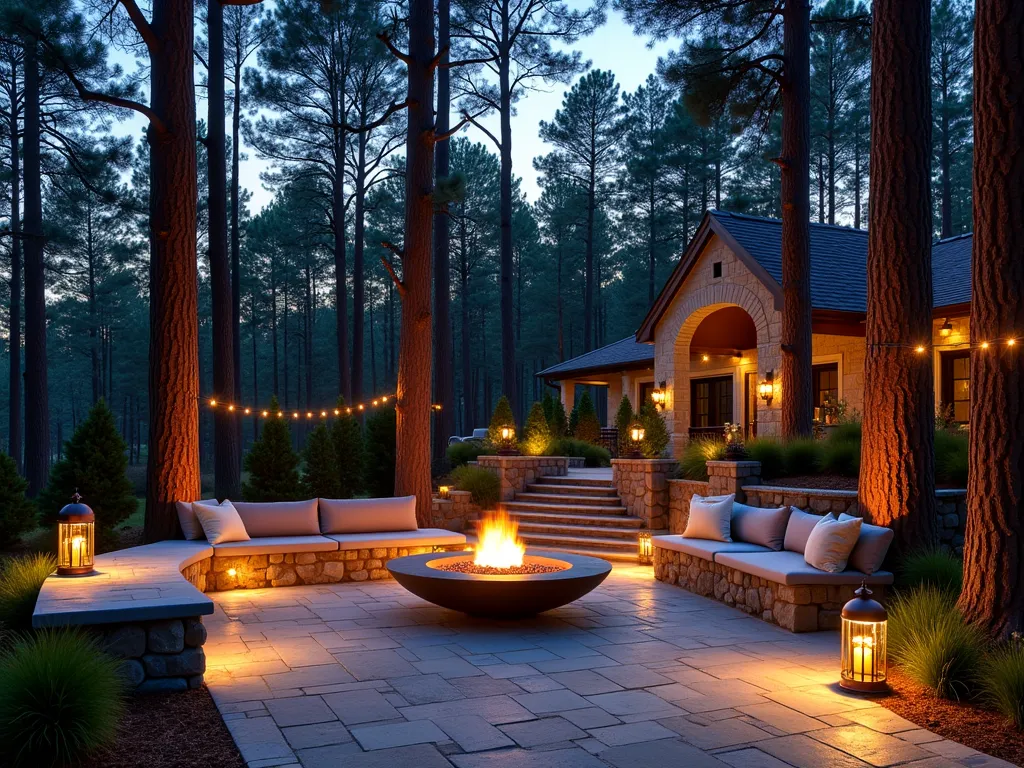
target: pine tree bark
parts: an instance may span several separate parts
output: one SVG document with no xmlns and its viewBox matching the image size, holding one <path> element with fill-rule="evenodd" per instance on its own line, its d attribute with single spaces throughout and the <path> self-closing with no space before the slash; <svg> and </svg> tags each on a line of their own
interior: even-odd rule
<svg viewBox="0 0 1024 768">
<path fill-rule="evenodd" d="M 200 489 L 198 430 L 198 301 L 196 247 L 197 172 L 193 62 L 194 10 L 190 0 L 155 0 L 150 28 L 160 45 L 151 51 L 151 108 L 163 124 L 159 127 L 150 124 L 149 135 L 151 163 L 150 225 L 151 229 L 149 390 L 150 413 L 145 539 L 149 542 L 176 537 L 179 529 L 174 502 L 198 498 Z"/>
<path fill-rule="evenodd" d="M 238 404 L 242 399 L 242 373 L 240 319 L 241 309 L 240 238 L 240 182 L 239 178 L 240 158 L 240 116 L 242 76 L 241 43 L 236 40 L 235 51 L 232 69 L 233 73 L 232 124 L 230 208 L 230 238 L 233 358 L 234 380 L 234 401 Z M 242 420 L 237 421 L 239 465 L 242 459 Z M 258 406 L 258 401 L 254 399 L 254 406 Z M 254 417 L 254 425 L 259 423 Z"/>
<path fill-rule="evenodd" d="M 787 0 L 783 9 L 785 72 L 782 94 L 781 194 L 782 212 L 782 278 L 783 304 L 781 338 L 782 355 L 781 366 L 782 391 L 781 406 L 781 432 L 786 438 L 811 436 L 813 403 L 811 388 L 812 332 L 810 285 L 809 169 L 810 159 L 810 3 L 806 0 Z"/>
<path fill-rule="evenodd" d="M 358 156 L 354 194 L 354 208 L 353 292 L 351 397 L 353 402 L 360 402 L 363 398 L 364 367 L 363 363 L 364 347 L 365 270 L 365 218 L 366 172 L 365 168 L 367 136 L 361 132 L 356 138 L 358 145 Z"/>
<path fill-rule="evenodd" d="M 977 5 L 974 44 L 974 154 L 973 209 L 974 229 L 971 320 L 971 343 L 991 342 L 991 349 L 972 351 L 968 510 L 964 551 L 964 585 L 959 604 L 965 616 L 1001 638 L 1024 629 L 1024 380 L 1019 353 L 1006 350 L 1005 339 L 1020 338 L 1024 324 L 1024 262 L 1019 255 L 1024 251 L 1024 85 L 1021 41 L 1024 37 L 1024 6 L 1017 0 L 991 0 Z M 1003 339 L 1002 350 L 994 342 Z"/>
<path fill-rule="evenodd" d="M 931 136 L 931 107 L 929 82 L 930 0 L 876 0 L 873 6 L 871 111 L 872 168 L 870 187 L 865 383 L 862 453 L 859 492 L 859 507 L 868 521 L 895 529 L 894 553 L 937 544 L 934 466 L 934 394 L 931 339 L 933 298 L 931 264 L 932 218 L 930 176 Z M 914 348 L 923 345 L 923 354 Z"/>
<path fill-rule="evenodd" d="M 434 10 L 432 0 L 409 0 L 408 90 L 405 197 L 405 237 L 402 258 L 402 278 L 398 286 L 402 305 L 398 364 L 395 496 L 415 495 L 417 500 L 417 522 L 422 527 L 428 527 L 431 509 L 430 440 L 431 348 L 432 327 L 431 310 L 431 250 L 433 215 L 433 184 L 435 131 L 433 109 Z"/>
<path fill-rule="evenodd" d="M 21 391 L 22 378 L 21 359 L 22 228 L 21 223 L 21 165 L 19 136 L 18 78 L 18 59 L 13 53 L 10 61 L 11 77 L 9 98 L 10 112 L 8 116 L 10 133 L 11 190 L 10 227 L 12 236 L 9 323 L 9 386 L 8 453 L 14 460 L 19 472 L 23 471 Z"/>
<path fill-rule="evenodd" d="M 25 87 L 24 92 L 24 174 L 25 334 L 25 420 L 25 454 L 24 463 L 29 496 L 35 497 L 47 484 L 50 456 L 50 427 L 48 403 L 44 249 L 41 185 L 40 130 L 40 80 L 38 60 L 38 45 L 34 39 L 26 38 L 24 44 Z"/>
<path fill-rule="evenodd" d="M 448 437 L 454 434 L 454 368 L 452 364 L 453 344 L 450 311 L 450 231 L 447 211 L 439 211 L 434 218 L 433 246 L 434 270 L 434 385 L 435 399 L 442 407 L 434 416 L 433 456 L 437 459 L 444 458 Z M 436 132 L 440 135 L 446 134 L 450 127 L 450 79 L 446 53 L 437 72 L 437 119 Z M 450 44 L 449 20 L 451 0 L 438 0 L 438 51 L 444 51 Z M 443 140 L 435 148 L 435 177 L 439 179 L 449 176 L 449 142 Z"/>
<path fill-rule="evenodd" d="M 345 135 L 343 125 L 345 118 L 345 93 L 343 79 L 335 68 L 336 81 L 332 85 L 332 136 L 333 170 L 331 206 L 335 275 L 336 322 L 339 381 L 339 391 L 350 402 L 352 394 L 352 380 L 349 356 L 348 329 L 347 259 L 345 236 L 344 172 L 346 160 L 345 155 Z"/>
<path fill-rule="evenodd" d="M 509 31 L 508 2 L 503 4 L 502 31 L 502 54 L 499 59 L 500 135 L 500 250 L 499 281 L 500 287 L 502 393 L 507 396 L 515 409 L 517 403 L 516 352 L 514 337 L 512 212 L 512 169 L 511 94 L 509 52 Z"/>
<path fill-rule="evenodd" d="M 208 126 L 207 145 L 209 201 L 208 242 L 211 286 L 213 383 L 214 395 L 219 403 L 237 402 L 234 326 L 234 295 L 228 249 L 225 101 L 225 61 L 223 7 L 221 0 L 207 0 L 209 58 L 208 65 Z M 240 495 L 240 419 L 224 407 L 214 411 L 214 492 L 217 499 L 236 498 Z"/>
</svg>

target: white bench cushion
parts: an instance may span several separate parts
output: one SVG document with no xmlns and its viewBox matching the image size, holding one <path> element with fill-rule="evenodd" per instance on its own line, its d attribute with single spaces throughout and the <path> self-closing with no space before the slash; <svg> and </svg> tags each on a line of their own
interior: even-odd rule
<svg viewBox="0 0 1024 768">
<path fill-rule="evenodd" d="M 327 537 L 339 543 L 341 550 L 404 547 L 452 545 L 466 544 L 466 535 L 442 529 L 418 529 L 420 530 L 368 533 L 328 534 Z"/>
<path fill-rule="evenodd" d="M 317 536 L 289 536 L 253 538 L 247 541 L 225 543 L 214 546 L 214 556 L 238 556 L 291 553 L 337 551 L 338 543 L 327 537 L 316 535 Z"/>
<path fill-rule="evenodd" d="M 680 535 L 662 535 L 653 537 L 654 546 L 685 553 L 708 561 L 715 562 L 719 553 L 751 553 L 770 552 L 771 550 L 763 546 L 746 542 L 725 542 L 705 539 L 685 538 Z"/>
<path fill-rule="evenodd" d="M 871 575 L 849 569 L 836 573 L 831 573 L 819 570 L 807 564 L 802 554 L 797 552 L 784 551 L 776 552 L 769 551 L 758 553 L 723 553 L 715 556 L 715 562 L 722 565 L 787 586 L 804 585 L 854 585 L 865 581 L 869 584 L 890 584 L 893 580 L 893 574 L 886 571 L 878 571 Z"/>
</svg>

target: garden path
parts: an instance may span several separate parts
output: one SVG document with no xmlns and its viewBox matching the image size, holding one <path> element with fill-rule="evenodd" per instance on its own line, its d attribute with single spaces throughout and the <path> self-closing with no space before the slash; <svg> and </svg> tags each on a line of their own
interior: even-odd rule
<svg viewBox="0 0 1024 768">
<path fill-rule="evenodd" d="M 216 613 L 205 620 L 209 630 L 207 684 L 244 758 L 251 768 L 302 764 L 306 768 L 416 766 L 420 768 L 637 768 L 674 765 L 689 768 L 845 768 L 902 765 L 918 768 L 993 768 L 1011 765 L 934 735 L 869 700 L 845 694 L 836 686 L 838 643 L 836 632 L 796 636 L 720 604 L 653 580 L 650 568 L 617 567 L 601 587 L 576 603 L 527 621 L 507 623 L 472 619 L 425 603 L 392 581 L 214 593 Z"/>
</svg>

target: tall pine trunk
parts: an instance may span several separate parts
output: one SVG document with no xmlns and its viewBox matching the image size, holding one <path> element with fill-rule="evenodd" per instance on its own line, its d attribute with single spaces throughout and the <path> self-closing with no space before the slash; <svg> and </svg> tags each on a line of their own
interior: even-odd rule
<svg viewBox="0 0 1024 768">
<path fill-rule="evenodd" d="M 431 250 L 433 215 L 433 184 L 435 131 L 433 109 L 434 10 L 432 0 L 409 0 L 408 90 L 405 197 L 405 234 L 400 295 L 402 305 L 398 364 L 395 496 L 415 495 L 417 500 L 417 522 L 422 527 L 429 525 L 431 505 L 430 440 L 431 348 L 432 327 L 431 312 Z"/>
<path fill-rule="evenodd" d="M 347 264 L 345 236 L 344 174 L 345 162 L 345 137 L 343 125 L 345 118 L 345 93 L 343 79 L 335 63 L 335 74 L 337 82 L 332 83 L 331 103 L 333 128 L 332 155 L 334 168 L 332 181 L 331 214 L 333 225 L 333 241 L 335 276 L 336 324 L 338 359 L 338 389 L 349 402 L 352 396 L 352 380 L 349 356 L 348 331 Z M 332 36 L 336 34 L 336 30 L 332 30 Z"/>
<path fill-rule="evenodd" d="M 149 128 L 151 167 L 150 221 L 151 233 L 149 385 L 149 441 L 145 538 L 149 542 L 176 537 L 179 529 L 174 501 L 199 499 L 200 485 L 198 431 L 199 426 L 198 301 L 196 250 L 196 202 L 197 198 L 196 119 L 193 73 L 194 7 L 188 0 L 154 0 L 151 28 L 160 46 L 151 53 L 151 107 L 164 123 L 162 129 Z"/>
<path fill-rule="evenodd" d="M 514 337 L 512 212 L 512 167 L 511 94 L 509 44 L 509 15 L 508 0 L 503 0 L 501 22 L 502 28 L 502 42 L 498 65 L 499 73 L 500 127 L 500 260 L 499 272 L 501 320 L 500 324 L 501 350 L 502 393 L 508 397 L 513 408 L 517 408 L 516 351 Z"/>
<path fill-rule="evenodd" d="M 447 210 L 437 212 L 434 218 L 433 246 L 434 272 L 434 385 L 435 399 L 441 406 L 441 411 L 434 415 L 434 458 L 439 459 L 445 455 L 447 440 L 454 432 L 454 368 L 452 364 L 453 344 L 450 311 L 450 234 Z M 440 135 L 447 133 L 450 126 L 450 85 L 449 70 L 445 65 L 449 58 L 445 55 L 437 72 L 437 121 L 436 132 Z M 449 25 L 450 0 L 438 0 L 438 50 L 443 51 L 450 45 Z M 443 141 L 435 147 L 435 177 L 439 179 L 449 176 L 449 142 Z"/>
<path fill-rule="evenodd" d="M 587 190 L 586 238 L 585 247 L 584 280 L 584 329 L 583 352 L 588 352 L 593 348 L 594 330 L 593 318 L 594 308 L 594 229 L 596 201 L 594 170 L 591 165 L 589 182 Z"/>
<path fill-rule="evenodd" d="M 782 353 L 781 374 L 783 391 L 781 401 L 781 430 L 784 437 L 810 436 L 813 406 L 811 380 L 812 334 L 810 284 L 809 170 L 810 154 L 810 63 L 810 3 L 806 0 L 787 0 L 783 12 L 784 30 L 785 79 L 782 89 L 781 199 L 782 207 L 782 279 L 783 301 L 781 340 Z"/>
<path fill-rule="evenodd" d="M 10 134 L 11 192 L 10 220 L 11 240 L 11 264 L 9 326 L 9 382 L 8 453 L 14 460 L 20 473 L 23 467 L 22 453 L 21 368 L 21 303 L 22 281 L 21 172 L 19 136 L 18 79 L 18 60 L 13 52 L 10 60 L 11 76 L 9 99 L 10 108 L 9 119 Z"/>
<path fill-rule="evenodd" d="M 973 210 L 974 229 L 971 319 L 971 342 L 991 342 L 991 348 L 972 352 L 968 509 L 964 551 L 964 584 L 959 603 L 967 618 L 987 628 L 994 635 L 1005 637 L 1024 629 L 1024 384 L 1019 352 L 1006 350 L 1005 339 L 1018 338 L 1024 328 L 1024 261 L 1020 258 L 1024 248 L 1024 80 L 1020 75 L 1022 65 L 1021 42 L 1024 38 L 1024 6 L 1017 0 L 990 0 L 977 6 L 974 43 L 974 147 Z"/>
<path fill-rule="evenodd" d="M 470 435 L 473 428 L 475 408 L 475 392 L 471 372 L 472 361 L 471 356 L 471 333 L 469 303 L 469 274 L 465 218 L 459 223 L 460 243 L 459 287 L 460 293 L 460 336 L 462 371 L 463 401 L 463 435 Z"/>
<path fill-rule="evenodd" d="M 212 315 L 212 354 L 214 395 L 219 403 L 237 402 L 236 371 L 234 332 L 234 296 L 228 249 L 227 196 L 225 116 L 225 64 L 223 6 L 221 0 L 208 0 L 207 6 L 209 55 L 207 156 L 208 162 L 209 255 Z M 217 408 L 214 413 L 214 494 L 218 499 L 238 498 L 240 490 L 240 420 L 225 408 Z"/>
<path fill-rule="evenodd" d="M 241 309 L 240 238 L 240 184 L 239 175 L 240 159 L 239 155 L 241 90 L 242 67 L 240 41 L 236 41 L 235 54 L 233 63 L 232 134 L 231 180 L 230 195 L 230 244 L 231 266 L 232 321 L 234 384 L 234 399 L 237 404 L 242 398 L 242 374 L 240 321 Z M 238 432 L 239 462 L 241 457 L 243 443 L 242 436 L 242 420 L 238 419 Z M 258 401 L 254 400 L 254 407 L 258 406 Z"/>
<path fill-rule="evenodd" d="M 894 552 L 901 553 L 937 543 L 934 465 L 934 395 L 932 354 L 931 189 L 930 185 L 931 109 L 929 80 L 930 0 L 875 0 L 873 7 L 871 112 L 872 168 L 870 190 L 864 414 L 859 491 L 860 508 L 868 521 L 895 529 Z"/>
<path fill-rule="evenodd" d="M 26 37 L 24 48 L 25 83 L 24 94 L 24 152 L 25 220 L 24 224 L 25 284 L 25 420 L 25 456 L 24 463 L 29 495 L 34 497 L 47 485 L 50 457 L 50 428 L 48 403 L 44 251 L 41 185 L 40 130 L 40 79 L 38 61 L 38 45 L 34 39 Z"/>
</svg>

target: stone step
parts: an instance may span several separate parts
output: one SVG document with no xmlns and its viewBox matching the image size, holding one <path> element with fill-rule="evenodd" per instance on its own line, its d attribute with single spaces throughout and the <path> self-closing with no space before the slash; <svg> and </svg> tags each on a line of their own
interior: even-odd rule
<svg viewBox="0 0 1024 768">
<path fill-rule="evenodd" d="M 643 521 L 639 518 L 626 515 L 571 514 L 530 511 L 518 511 L 510 515 L 521 523 L 531 522 L 536 523 L 580 525 L 640 529 L 643 525 Z"/>
<path fill-rule="evenodd" d="M 593 487 L 614 488 L 614 482 L 610 479 L 573 476 L 549 476 L 537 477 L 537 484 L 566 485 L 572 485 Z"/>
<path fill-rule="evenodd" d="M 511 513 L 522 511 L 532 511 L 558 513 L 599 514 L 625 514 L 627 510 L 622 506 L 606 506 L 586 504 L 546 503 L 522 502 L 517 500 L 500 502 L 500 507 Z"/>
<path fill-rule="evenodd" d="M 534 493 L 581 496 L 589 496 L 599 498 L 617 498 L 617 493 L 614 487 L 567 485 L 547 484 L 538 482 L 527 484 L 525 492 Z"/>
<path fill-rule="evenodd" d="M 577 537 L 581 540 L 594 538 L 603 539 L 624 539 L 632 542 L 635 547 L 638 532 L 636 528 L 621 528 L 605 526 L 590 526 L 567 523 L 539 523 L 520 520 L 518 529 L 520 536 L 525 537 L 536 535 L 556 535 Z"/>
<path fill-rule="evenodd" d="M 541 493 L 529 492 L 527 493 L 516 493 L 514 501 L 519 502 L 529 502 L 547 504 L 567 504 L 588 506 L 589 505 L 616 507 L 621 506 L 621 501 L 616 495 L 604 496 L 592 496 L 555 493 Z"/>
<path fill-rule="evenodd" d="M 608 537 L 580 536 L 550 533 L 520 533 L 521 537 L 529 548 L 540 547 L 567 550 L 576 547 L 581 547 L 601 551 L 605 550 L 631 554 L 636 558 L 637 544 L 635 540 Z"/>
</svg>

